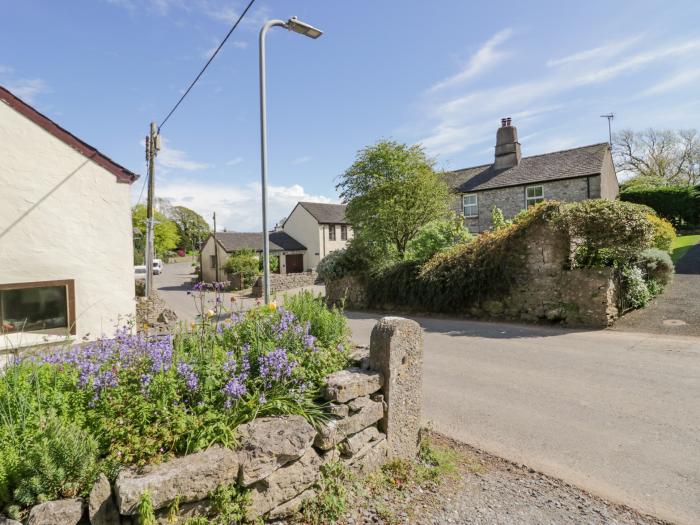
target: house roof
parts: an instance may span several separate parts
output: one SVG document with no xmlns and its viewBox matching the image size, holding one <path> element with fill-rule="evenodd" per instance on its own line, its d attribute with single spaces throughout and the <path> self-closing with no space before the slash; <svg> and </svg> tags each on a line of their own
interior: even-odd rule
<svg viewBox="0 0 700 525">
<path fill-rule="evenodd" d="M 321 224 L 349 224 L 345 217 L 346 208 L 346 204 L 335 204 L 311 202 L 300 202 L 296 205 L 301 206 L 305 209 Z"/>
<path fill-rule="evenodd" d="M 248 250 L 262 251 L 263 245 L 263 236 L 261 232 L 216 232 L 216 238 L 225 251 L 230 253 L 236 251 L 250 249 Z M 281 231 L 273 231 L 269 233 L 270 251 L 291 251 L 306 250 L 306 247 L 285 232 Z"/>
<path fill-rule="evenodd" d="M 472 167 L 454 171 L 446 174 L 446 180 L 450 189 L 456 192 L 469 192 L 565 179 L 601 174 L 604 157 L 609 146 L 607 142 L 582 147 L 522 158 L 517 166 L 500 170 L 495 170 L 492 164 Z"/>
<path fill-rule="evenodd" d="M 14 95 L 4 87 L 0 85 L 0 100 L 19 113 L 52 135 L 111 173 L 116 177 L 118 182 L 131 184 L 138 178 L 136 174 L 118 164 L 92 146 L 84 142 Z"/>
</svg>

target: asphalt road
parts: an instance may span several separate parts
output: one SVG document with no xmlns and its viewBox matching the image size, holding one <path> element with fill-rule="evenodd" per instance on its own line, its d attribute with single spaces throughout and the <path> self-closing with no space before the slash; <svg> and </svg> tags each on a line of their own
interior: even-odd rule
<svg viewBox="0 0 700 525">
<path fill-rule="evenodd" d="M 700 523 L 700 338 L 605 330 L 585 331 L 449 319 L 417 318 L 425 331 L 424 421 L 436 430 L 452 438 L 572 483 L 604 498 L 623 503 L 662 518 L 681 523 Z M 191 319 L 195 312 L 191 297 L 186 294 L 191 276 L 185 264 L 173 264 L 155 282 L 161 296 L 182 319 Z M 355 341 L 367 345 L 377 315 L 347 312 Z M 246 299 L 237 308 L 255 305 L 254 299 Z"/>
<path fill-rule="evenodd" d="M 603 497 L 668 520 L 681 523 L 700 523 L 700 339 L 613 331 L 573 331 L 553 328 L 430 318 L 415 318 L 425 330 L 424 421 L 443 434 L 486 451 L 562 479 Z M 376 316 L 361 313 L 347 312 L 355 341 L 367 345 Z"/>
</svg>

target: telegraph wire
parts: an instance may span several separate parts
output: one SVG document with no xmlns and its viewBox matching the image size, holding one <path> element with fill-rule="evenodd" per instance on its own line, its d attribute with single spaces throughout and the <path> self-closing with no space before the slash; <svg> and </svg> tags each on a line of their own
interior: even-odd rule
<svg viewBox="0 0 700 525">
<path fill-rule="evenodd" d="M 178 101 L 158 126 L 158 133 L 161 129 L 183 101 L 200 78 L 226 42 L 255 2 L 255 0 L 250 0 L 250 1 L 237 20 L 206 63 Z"/>
</svg>

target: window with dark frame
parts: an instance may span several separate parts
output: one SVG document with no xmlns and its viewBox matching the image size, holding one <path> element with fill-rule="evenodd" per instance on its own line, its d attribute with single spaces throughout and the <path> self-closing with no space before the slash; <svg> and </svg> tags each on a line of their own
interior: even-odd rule
<svg viewBox="0 0 700 525">
<path fill-rule="evenodd" d="M 328 236 L 329 240 L 334 241 L 336 240 L 336 226 L 334 225 L 329 225 L 328 228 L 329 228 L 328 232 Z"/>
<path fill-rule="evenodd" d="M 341 240 L 346 241 L 347 239 L 347 225 L 341 225 Z"/>
<path fill-rule="evenodd" d="M 69 280 L 25 283 L 0 284 L 0 333 L 58 331 L 63 332 L 67 330 L 70 334 L 75 334 L 74 300 L 74 280 Z"/>
</svg>

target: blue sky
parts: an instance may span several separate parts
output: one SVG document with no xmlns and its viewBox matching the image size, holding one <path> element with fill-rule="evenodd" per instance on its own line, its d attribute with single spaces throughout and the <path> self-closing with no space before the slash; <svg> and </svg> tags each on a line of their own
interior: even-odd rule
<svg viewBox="0 0 700 525">
<path fill-rule="evenodd" d="M 518 127 L 524 156 L 607 140 L 607 123 L 598 115 L 615 112 L 614 128 L 699 127 L 700 39 L 700 3 L 694 1 L 489 2 L 397 0 L 258 0 L 243 25 L 236 31 L 195 89 L 163 129 L 164 148 L 158 162 L 157 195 L 194 208 L 208 218 L 216 210 L 220 226 L 239 231 L 259 229 L 259 151 L 257 33 L 264 19 L 296 16 L 325 30 L 324 36 L 315 41 L 274 28 L 268 39 L 269 170 L 271 219 L 283 218 L 298 199 L 336 201 L 335 180 L 352 162 L 357 150 L 382 138 L 423 144 L 441 168 L 452 169 L 491 162 L 499 118 L 510 115 Z M 26 0 L 3 3 L 0 25 L 0 82 L 75 134 L 137 173 L 145 174 L 142 141 L 151 120 L 161 121 L 223 36 L 244 3 L 230 0 Z M 136 202 L 142 185 L 139 180 L 132 188 Z"/>
</svg>

